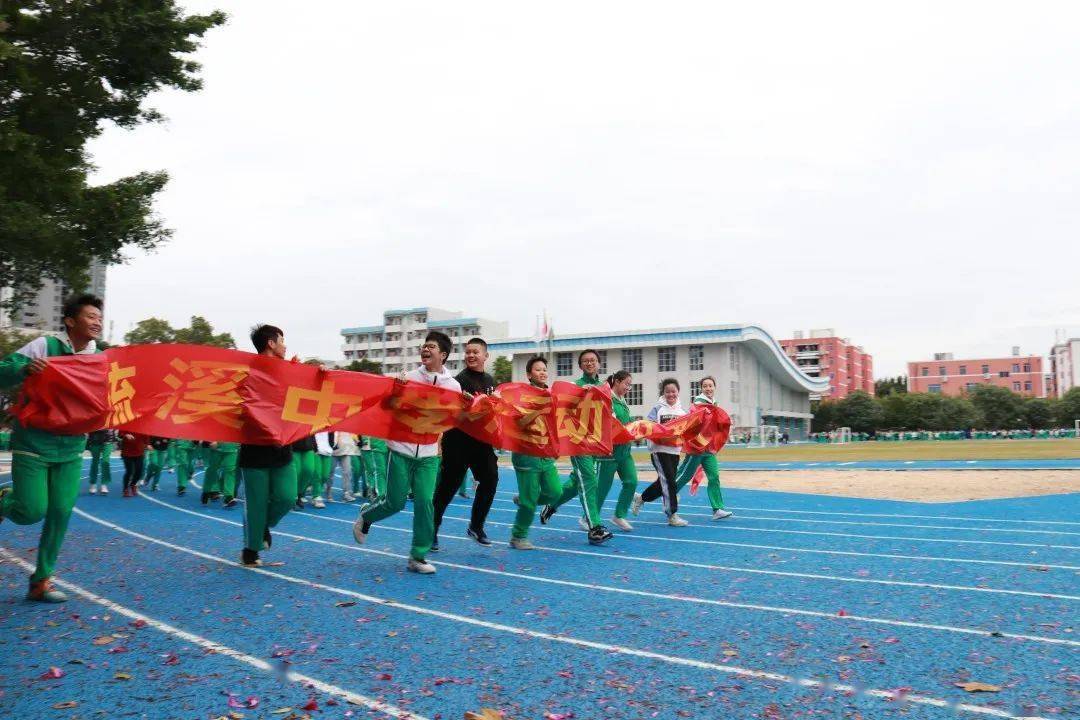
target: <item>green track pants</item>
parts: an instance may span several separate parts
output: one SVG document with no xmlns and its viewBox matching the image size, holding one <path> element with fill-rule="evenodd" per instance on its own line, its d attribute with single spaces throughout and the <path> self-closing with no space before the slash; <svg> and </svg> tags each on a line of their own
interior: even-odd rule
<svg viewBox="0 0 1080 720">
<path fill-rule="evenodd" d="M 572 469 L 568 479 L 564 484 L 562 495 L 554 505 L 556 509 L 577 496 L 580 500 L 584 515 L 592 528 L 602 524 L 597 497 L 597 458 L 590 456 L 573 456 L 571 458 Z"/>
<path fill-rule="evenodd" d="M 194 460 L 192 450 L 181 448 L 177 448 L 175 455 L 176 466 L 175 471 L 178 490 L 186 488 L 191 477 Z"/>
<path fill-rule="evenodd" d="M 309 486 L 313 485 L 315 476 L 316 453 L 309 450 L 307 451 L 293 451 L 292 462 L 297 479 L 297 497 L 301 497 L 305 495 Z"/>
<path fill-rule="evenodd" d="M 370 488 L 374 488 L 376 497 L 381 497 L 386 494 L 387 482 L 386 470 L 388 461 L 388 450 L 364 450 L 361 457 L 365 465 L 367 482 Z"/>
<path fill-rule="evenodd" d="M 44 519 L 38 547 L 36 569 L 30 581 L 35 582 L 52 576 L 56 562 L 80 488 L 82 458 L 60 462 L 49 462 L 38 456 L 15 451 L 12 461 L 12 491 L 0 498 L 0 516 L 20 525 L 34 524 Z"/>
<path fill-rule="evenodd" d="M 295 469 L 291 463 L 278 468 L 241 468 L 241 475 L 245 486 L 244 519 L 244 536 L 245 548 L 257 552 L 261 550 L 265 531 L 274 527 L 286 515 L 296 502 L 297 492 L 297 483 Z"/>
<path fill-rule="evenodd" d="M 330 487 L 332 483 L 333 469 L 333 457 L 328 455 L 315 454 L 315 475 L 312 485 L 312 497 L 323 496 L 326 489 Z"/>
<path fill-rule="evenodd" d="M 414 559 L 423 561 L 430 549 L 434 536 L 434 516 L 433 499 L 441 458 L 436 456 L 418 458 L 390 451 L 387 466 L 387 480 L 386 491 L 373 502 L 360 509 L 360 519 L 365 522 L 374 523 L 389 517 L 403 509 L 409 492 L 413 493 L 413 536 L 410 554 Z"/>
<path fill-rule="evenodd" d="M 676 487 L 678 492 L 691 481 L 699 466 L 703 468 L 708 482 L 707 491 L 710 504 L 713 510 L 723 509 L 724 505 L 719 477 L 718 463 L 715 455 L 708 453 L 700 455 L 686 455 L 679 466 L 676 477 Z"/>
<path fill-rule="evenodd" d="M 91 460 L 89 475 L 89 482 L 91 486 L 99 483 L 102 485 L 108 485 L 111 480 L 111 465 L 110 461 L 114 448 L 114 443 L 106 443 L 99 446 L 90 446 Z"/>
<path fill-rule="evenodd" d="M 529 470 L 515 469 L 518 487 L 518 507 L 511 532 L 511 537 L 523 539 L 527 538 L 529 529 L 534 519 L 537 504 L 553 504 L 559 500 L 563 491 L 562 483 L 553 459 L 541 464 L 540 470 Z"/>
<path fill-rule="evenodd" d="M 618 518 L 626 518 L 638 485 L 638 476 L 629 444 L 614 445 L 612 458 L 603 458 L 598 461 L 597 502 L 598 507 L 602 509 L 611 488 L 615 474 L 618 473 L 621 482 L 621 486 L 614 515 Z"/>
<path fill-rule="evenodd" d="M 350 455 L 351 473 L 351 492 L 355 495 L 367 490 L 367 482 L 364 464 L 360 455 Z"/>
<path fill-rule="evenodd" d="M 153 488 L 157 488 L 159 481 L 160 475 L 164 467 L 167 451 L 151 449 L 147 454 L 148 461 L 147 462 L 146 481 L 149 486 Z"/>
<path fill-rule="evenodd" d="M 221 452 L 212 448 L 203 486 L 204 492 L 211 493 L 221 492 L 226 498 L 235 497 L 236 489 L 238 452 Z"/>
</svg>

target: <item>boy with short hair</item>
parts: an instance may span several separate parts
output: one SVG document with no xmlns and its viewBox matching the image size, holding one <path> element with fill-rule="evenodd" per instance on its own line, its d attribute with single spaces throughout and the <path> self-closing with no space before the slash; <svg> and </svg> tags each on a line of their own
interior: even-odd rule
<svg viewBox="0 0 1080 720">
<path fill-rule="evenodd" d="M 12 453 L 12 486 L 0 489 L 0 520 L 9 519 L 20 525 L 34 524 L 44 519 L 37 555 L 37 566 L 30 578 L 27 599 L 46 602 L 64 602 L 68 597 L 52 585 L 51 578 L 79 491 L 83 454 L 87 440 L 86 434 L 61 435 L 23 425 L 16 420 L 13 424 Z M 45 371 L 50 357 L 99 353 L 94 339 L 101 334 L 103 302 L 94 295 L 83 294 L 68 299 L 63 306 L 63 321 L 66 331 L 63 336 L 39 336 L 0 362 L 0 386 L 8 387 L 20 384 L 27 376 Z"/>
<path fill-rule="evenodd" d="M 389 517 L 403 509 L 410 490 L 414 494 L 412 544 L 407 570 L 429 575 L 436 571 L 435 566 L 425 561 L 434 537 L 434 516 L 433 497 L 440 464 L 439 443 L 420 444 L 391 441 L 387 443 L 389 451 L 386 490 L 375 502 L 363 505 L 353 526 L 354 538 L 359 545 L 364 543 L 373 523 Z M 403 372 L 399 377 L 399 382 L 411 381 L 461 392 L 460 384 L 445 370 L 445 363 L 452 349 L 452 342 L 445 333 L 430 330 L 425 338 L 420 354 L 422 365 L 407 373 Z"/>
</svg>

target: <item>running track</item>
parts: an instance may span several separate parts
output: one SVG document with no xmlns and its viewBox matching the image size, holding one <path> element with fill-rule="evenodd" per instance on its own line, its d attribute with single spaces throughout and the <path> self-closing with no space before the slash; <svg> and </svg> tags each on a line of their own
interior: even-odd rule
<svg viewBox="0 0 1080 720">
<path fill-rule="evenodd" d="M 668 528 L 654 506 L 635 520 L 636 531 L 597 549 L 586 545 L 571 504 L 531 536 L 542 549 L 526 554 L 505 546 L 513 511 L 513 473 L 503 470 L 502 487 L 487 527 L 498 544 L 485 550 L 463 537 L 467 507 L 457 498 L 444 523 L 438 575 L 425 578 L 404 572 L 411 517 L 407 511 L 374 528 L 368 546 L 354 546 L 349 526 L 357 510 L 344 504 L 288 515 L 263 560 L 285 564 L 249 570 L 238 567 L 241 511 L 200 506 L 197 487 L 180 499 L 168 474 L 159 493 L 132 500 L 118 496 L 79 498 L 57 573 L 74 599 L 60 607 L 23 603 L 26 572 L 39 529 L 3 524 L 0 536 L 0 705 L 4 717 L 217 718 L 238 711 L 248 717 L 371 717 L 460 718 L 465 710 L 494 707 L 510 718 L 831 718 L 1078 717 L 1080 712 L 1080 495 L 927 505 L 732 489 L 726 494 L 737 518 L 711 523 L 703 495 L 684 498 L 689 528 Z M 953 685 L 967 680 L 999 685 L 1001 692 L 970 694 Z M 52 666 L 65 673 L 60 679 L 38 679 Z M 256 709 L 229 707 L 230 692 L 236 705 L 257 698 Z M 52 709 L 73 700 L 76 708 Z M 311 700 L 319 711 L 300 709 Z"/>
</svg>

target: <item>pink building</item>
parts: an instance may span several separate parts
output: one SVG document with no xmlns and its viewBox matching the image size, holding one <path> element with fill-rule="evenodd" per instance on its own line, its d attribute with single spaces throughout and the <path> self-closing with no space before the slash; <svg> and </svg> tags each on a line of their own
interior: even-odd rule
<svg viewBox="0 0 1080 720">
<path fill-rule="evenodd" d="M 1000 358 L 982 358 L 955 360 L 951 353 L 937 353 L 932 360 L 908 362 L 908 391 L 939 393 L 952 396 L 958 396 L 980 385 L 992 385 L 1005 388 L 1024 396 L 1047 397 L 1046 376 L 1043 371 L 1043 358 L 1039 356 L 1021 356 L 1018 347 L 1014 347 L 1012 356 Z"/>
<path fill-rule="evenodd" d="M 872 357 L 859 346 L 851 344 L 849 339 L 838 337 L 833 329 L 818 329 L 809 331 L 807 338 L 802 331 L 795 331 L 795 338 L 778 341 L 785 351 L 802 372 L 812 377 L 829 378 L 830 392 L 818 396 L 811 395 L 811 399 L 840 399 L 855 391 L 863 391 L 874 396 L 874 386 Z"/>
</svg>

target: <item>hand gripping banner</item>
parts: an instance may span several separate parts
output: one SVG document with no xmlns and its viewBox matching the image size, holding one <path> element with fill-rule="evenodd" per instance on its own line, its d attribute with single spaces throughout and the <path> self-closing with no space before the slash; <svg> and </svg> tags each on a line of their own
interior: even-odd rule
<svg viewBox="0 0 1080 720">
<path fill-rule="evenodd" d="M 239 351 L 197 345 L 156 344 L 111 348 L 97 355 L 50 357 L 46 370 L 28 378 L 12 413 L 25 425 L 61 434 L 79 434 L 107 427 L 170 438 L 284 445 L 324 430 L 338 430 L 405 442 L 434 443 L 444 431 L 457 428 L 494 447 L 544 457 L 611 454 L 611 446 L 642 438 L 683 445 L 690 452 L 717 452 L 727 440 L 731 420 L 720 407 L 698 407 L 689 415 L 665 425 L 640 420 L 624 427 L 612 414 L 610 392 L 606 385 L 585 387 L 557 381 L 549 391 L 521 383 L 502 384 L 492 396 L 466 397 L 450 390 L 371 374 L 322 368 Z"/>
</svg>

